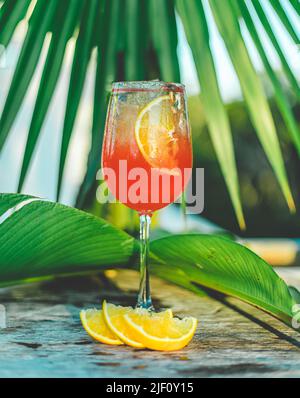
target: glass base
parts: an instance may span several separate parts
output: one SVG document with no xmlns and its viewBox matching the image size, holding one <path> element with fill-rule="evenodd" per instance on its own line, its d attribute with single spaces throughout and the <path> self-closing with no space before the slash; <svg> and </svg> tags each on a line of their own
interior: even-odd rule
<svg viewBox="0 0 300 398">
<path fill-rule="evenodd" d="M 148 310 L 149 311 L 153 311 L 155 310 L 153 305 L 151 299 L 150 299 L 145 302 L 146 301 L 139 301 L 139 299 L 136 305 L 136 308 L 143 308 Z"/>
</svg>

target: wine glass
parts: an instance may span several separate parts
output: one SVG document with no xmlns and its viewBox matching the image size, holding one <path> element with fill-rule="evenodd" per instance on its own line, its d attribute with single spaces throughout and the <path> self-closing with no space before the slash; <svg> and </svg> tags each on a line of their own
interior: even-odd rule
<svg viewBox="0 0 300 398">
<path fill-rule="evenodd" d="M 137 303 L 137 307 L 142 307 L 150 310 L 153 309 L 150 291 L 149 274 L 149 229 L 153 212 L 164 207 L 173 202 L 183 193 L 191 174 L 192 160 L 192 146 L 187 112 L 185 88 L 182 84 L 157 81 L 129 81 L 113 83 L 107 114 L 102 154 L 102 163 L 104 177 L 111 192 L 118 200 L 139 213 L 140 223 L 140 286 Z"/>
</svg>

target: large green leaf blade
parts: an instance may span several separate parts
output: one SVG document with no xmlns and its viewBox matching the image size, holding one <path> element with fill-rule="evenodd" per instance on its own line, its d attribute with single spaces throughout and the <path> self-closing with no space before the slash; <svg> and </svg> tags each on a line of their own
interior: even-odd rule
<svg viewBox="0 0 300 398">
<path fill-rule="evenodd" d="M 280 110 L 289 132 L 292 139 L 296 147 L 297 151 L 300 157 L 300 131 L 285 93 L 278 78 L 271 65 L 266 55 L 263 45 L 261 41 L 257 30 L 249 12 L 244 2 L 239 2 L 235 0 L 235 4 L 240 10 L 242 14 L 244 21 L 253 40 L 263 63 L 268 76 L 273 84 L 274 92 L 275 99 Z"/>
<path fill-rule="evenodd" d="M 18 205 L 22 202 L 32 199 L 33 197 L 27 195 L 15 194 L 5 194 L 5 196 L 2 195 L 4 194 L 0 194 L 0 199 L 1 197 L 0 204 L 0 217 L 8 210 L 13 208 Z"/>
<path fill-rule="evenodd" d="M 0 280 L 2 284 L 11 281 L 34 277 L 65 273 L 90 271 L 100 269 L 101 266 L 121 266 L 127 264 L 133 253 L 135 246 L 134 239 L 125 233 L 112 226 L 105 221 L 81 211 L 55 203 L 37 200 L 10 214 L 5 220 L 0 220 Z M 16 199 L 22 199 L 17 203 L 32 198 L 21 195 L 0 194 L 0 204 L 15 204 Z"/>
<path fill-rule="evenodd" d="M 187 38 L 192 50 L 201 87 L 202 93 L 201 97 L 209 129 L 210 134 L 222 172 L 226 182 L 233 205 L 239 224 L 242 229 L 245 227 L 245 223 L 241 203 L 235 158 L 231 133 L 228 117 L 222 100 L 217 80 L 213 59 L 209 45 L 209 33 L 204 13 L 201 2 L 194 0 L 187 1 L 179 0 L 176 4 L 187 35 Z"/>
<path fill-rule="evenodd" d="M 18 187 L 18 192 L 21 191 L 30 162 L 44 121 L 59 77 L 63 61 L 67 43 L 75 27 L 75 25 L 80 9 L 81 2 L 77 0 L 73 0 L 70 4 L 62 4 L 56 17 L 56 24 L 52 36 L 43 72 L 41 79 L 37 96 L 31 121 L 23 159 Z"/>
<path fill-rule="evenodd" d="M 132 237 L 101 219 L 92 215 L 67 206 L 23 195 L 13 194 L 0 194 L 0 281 L 2 285 L 20 282 L 25 279 L 94 271 L 109 267 L 122 267 L 135 268 L 138 262 L 138 244 Z M 251 251 L 229 239 L 215 236 L 193 234 L 172 236 L 152 241 L 151 246 L 151 270 L 156 275 L 198 293 L 202 288 L 206 287 L 243 300 L 268 312 L 290 325 L 292 314 L 292 306 L 295 302 L 291 295 L 288 287 L 272 268 Z"/>
<path fill-rule="evenodd" d="M 153 241 L 151 245 L 152 261 L 152 271 L 157 275 L 165 279 L 195 291 L 197 284 L 243 300 L 268 312 L 287 323 L 291 324 L 292 308 L 294 301 L 285 282 L 281 279 L 269 265 L 248 249 L 229 239 L 215 236 L 193 234 L 183 235 L 171 236 Z"/>
<path fill-rule="evenodd" d="M 17 25 L 25 16 L 31 1 L 32 0 L 24 0 L 20 1 L 14 0 L 7 0 L 3 5 L 0 12 L 0 42 L 5 48 L 9 43 Z"/>
<path fill-rule="evenodd" d="M 63 128 L 60 156 L 59 170 L 57 186 L 57 199 L 59 199 L 60 195 L 62 180 L 66 158 L 73 129 L 86 77 L 86 73 L 92 50 L 93 44 L 93 35 L 95 23 L 97 22 L 97 12 L 99 4 L 97 0 L 86 0 L 84 4 L 79 30 L 79 34 L 76 43 L 69 85 L 69 88 Z"/>
<path fill-rule="evenodd" d="M 221 8 L 217 0 L 210 0 L 210 4 L 216 23 L 225 43 L 239 79 L 243 94 L 248 107 L 251 119 L 261 143 L 273 169 L 290 210 L 295 212 L 295 205 L 288 181 L 281 151 L 272 115 L 264 93 L 262 85 L 256 73 L 243 40 L 237 18 L 234 12 L 234 8 L 231 0 L 223 3 Z"/>
<path fill-rule="evenodd" d="M 50 4 L 48 4 L 47 0 L 39 0 L 36 5 L 33 13 L 30 19 L 28 29 L 17 64 L 3 110 L 0 121 L 0 152 L 4 144 L 21 105 L 37 65 L 41 52 L 46 34 L 52 21 L 53 16 L 57 8 L 58 0 L 52 0 Z"/>
</svg>

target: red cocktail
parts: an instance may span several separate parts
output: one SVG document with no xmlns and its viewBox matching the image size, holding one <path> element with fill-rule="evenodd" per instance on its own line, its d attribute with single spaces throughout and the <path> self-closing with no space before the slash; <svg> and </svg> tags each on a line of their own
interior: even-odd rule
<svg viewBox="0 0 300 398">
<path fill-rule="evenodd" d="M 184 85 L 155 81 L 149 82 L 124 82 L 114 83 L 107 116 L 102 158 L 104 176 L 111 192 L 122 203 L 139 212 L 141 223 L 141 271 L 142 277 L 138 305 L 148 308 L 152 306 L 149 285 L 147 264 L 149 227 L 152 212 L 164 207 L 173 202 L 182 194 L 191 175 L 192 159 L 192 147 L 187 114 L 185 92 Z"/>
</svg>

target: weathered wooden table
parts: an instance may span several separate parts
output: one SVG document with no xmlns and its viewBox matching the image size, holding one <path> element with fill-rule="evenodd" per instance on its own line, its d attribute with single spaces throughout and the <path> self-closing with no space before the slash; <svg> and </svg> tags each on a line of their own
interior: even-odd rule
<svg viewBox="0 0 300 398">
<path fill-rule="evenodd" d="M 181 316 L 188 314 L 195 316 L 200 320 L 196 335 L 189 346 L 179 352 L 167 353 L 134 349 L 126 346 L 118 347 L 106 346 L 91 340 L 80 325 L 79 312 L 82 308 L 98 306 L 102 299 L 106 298 L 114 303 L 131 304 L 135 302 L 136 292 L 132 287 L 137 285 L 137 273 L 129 271 L 120 271 L 117 275 L 110 271 L 108 280 L 102 277 L 62 279 L 43 283 L 0 289 L 0 303 L 5 307 L 7 327 L 0 329 L 0 377 L 7 377 L 252 377 L 300 377 L 300 334 L 264 313 L 234 299 L 227 299 L 223 302 L 207 297 L 201 297 L 177 287 L 153 278 L 152 283 L 156 306 L 173 308 L 175 313 Z M 280 273 L 291 283 L 300 286 L 300 273 L 297 281 L 298 270 L 281 268 Z"/>
</svg>

